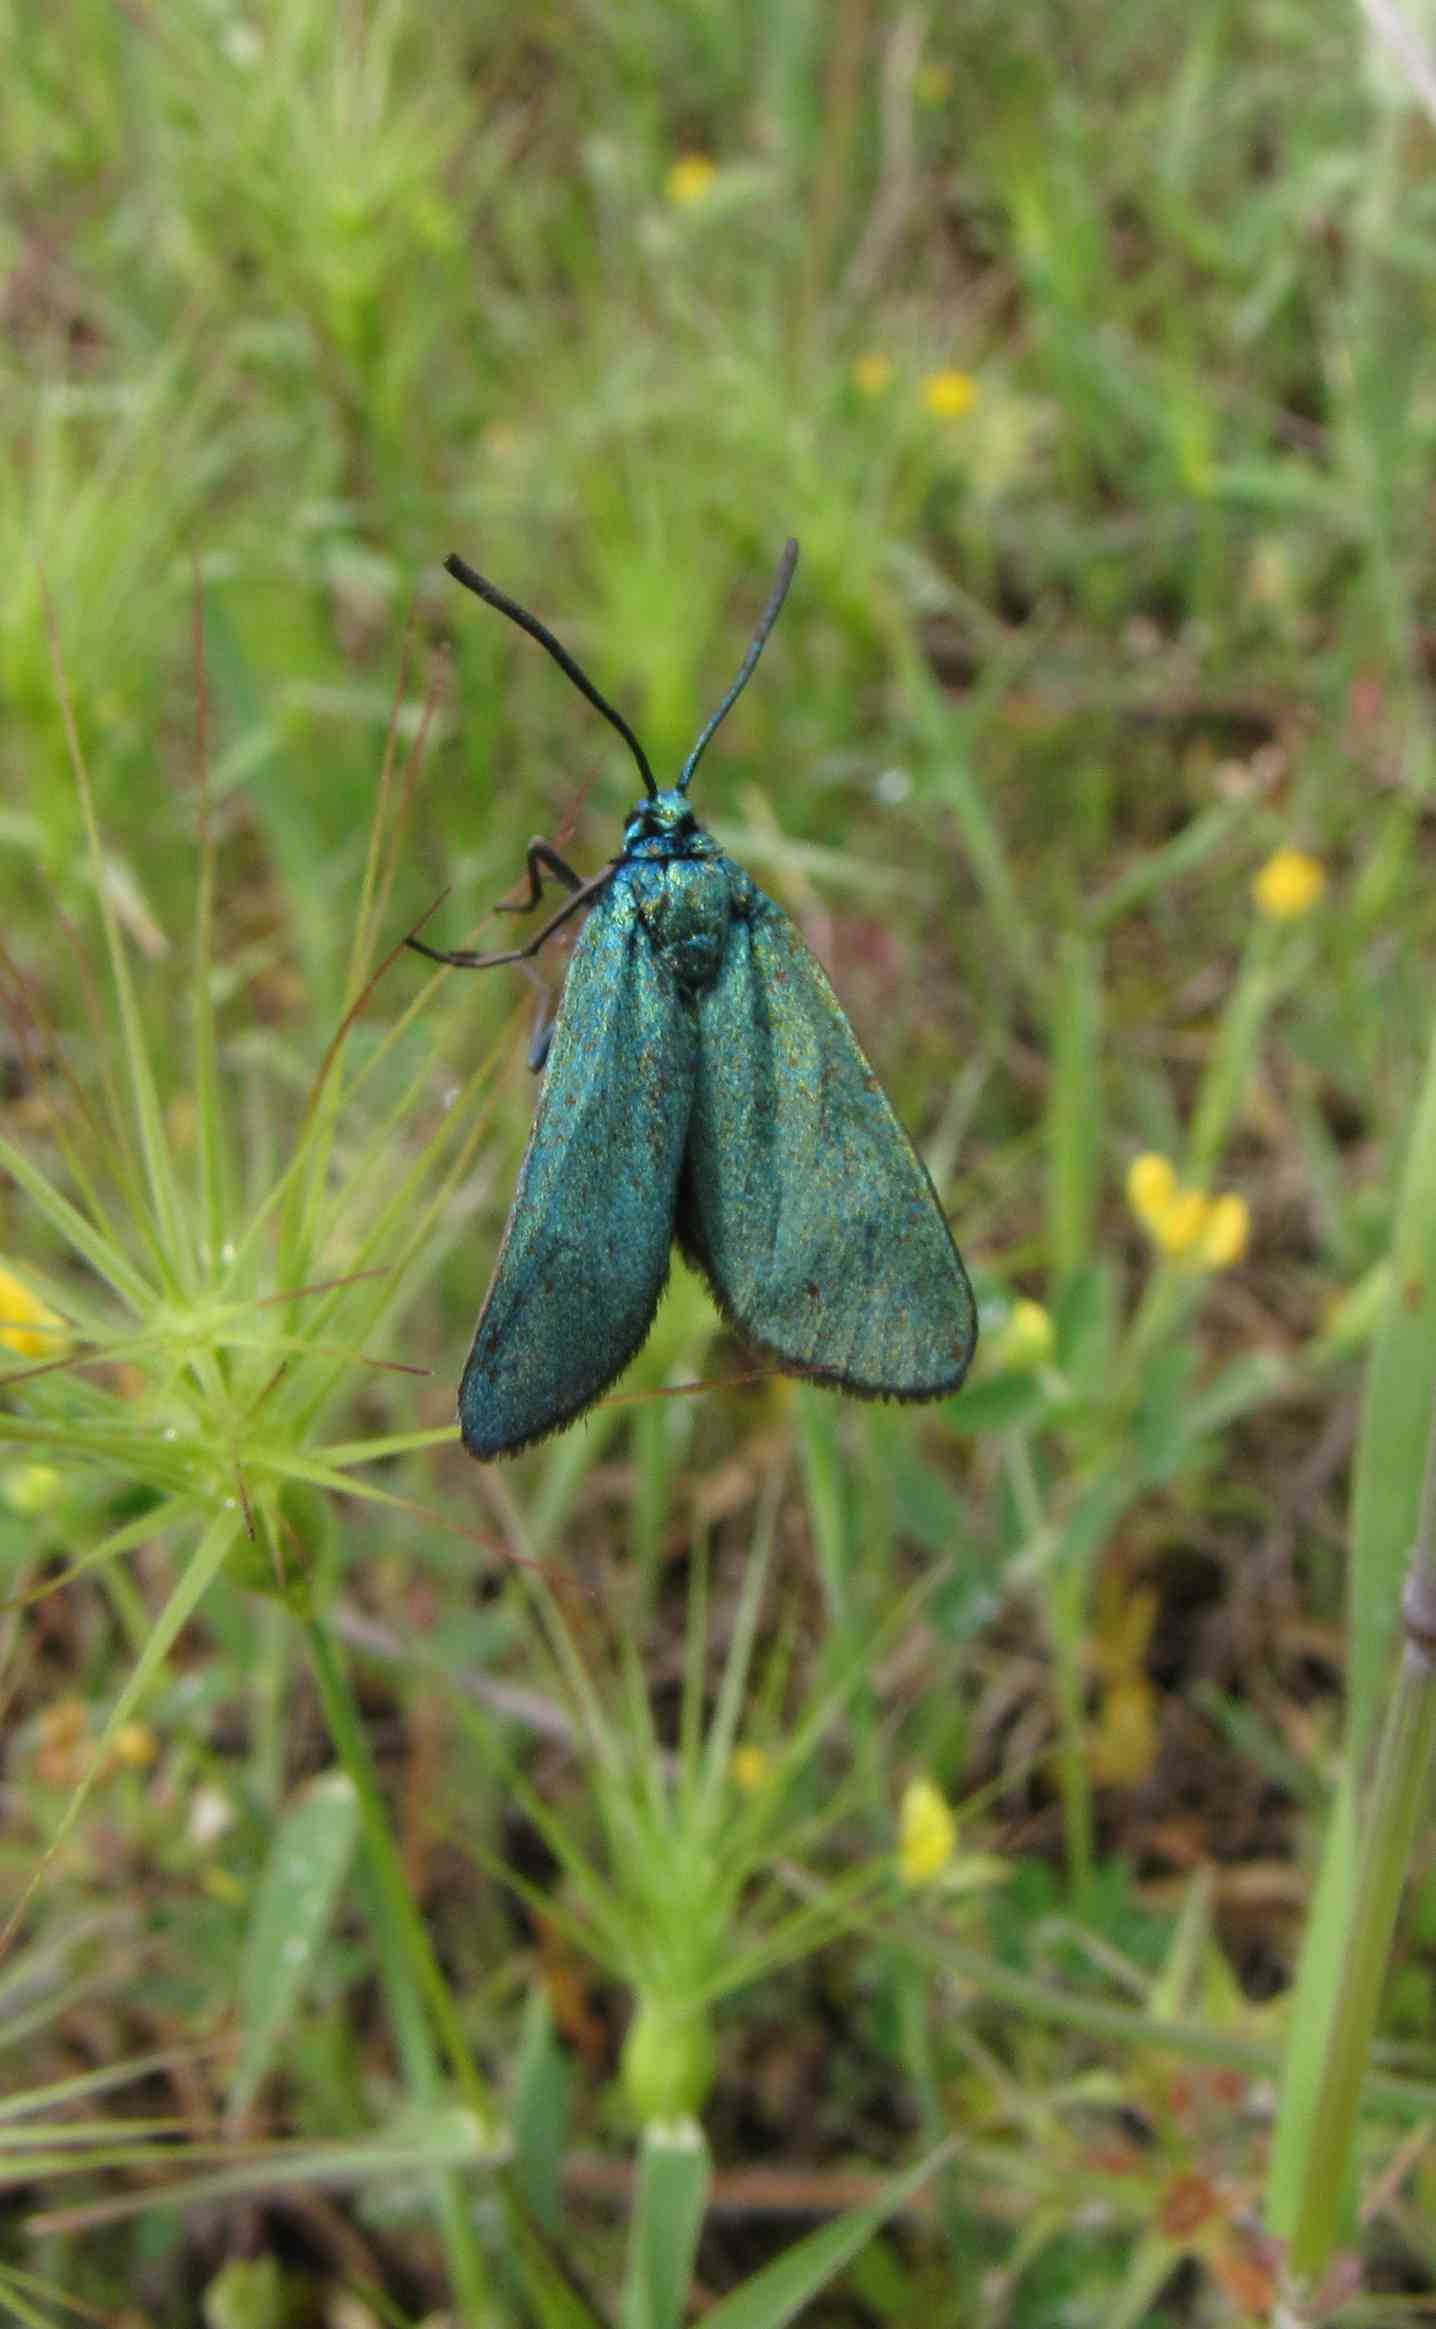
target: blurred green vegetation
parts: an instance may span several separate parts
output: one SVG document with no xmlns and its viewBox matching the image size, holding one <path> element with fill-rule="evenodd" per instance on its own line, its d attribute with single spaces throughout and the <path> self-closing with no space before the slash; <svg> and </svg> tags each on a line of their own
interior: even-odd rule
<svg viewBox="0 0 1436 2329">
<path fill-rule="evenodd" d="M 1271 2168 L 1272 2087 L 1328 1809 L 1379 1718 L 1436 1368 L 1426 1317 L 1432 1038 L 1433 133 L 1355 10 L 1278 1 L 943 10 L 859 0 L 544 6 L 4 0 L 0 255 L 0 949 L 5 1127 L 0 1188 L 0 1623 L 8 1733 L 0 2007 L 10 2159 L 0 2289 L 15 2318 L 268 2324 L 680 2318 L 691 2285 L 738 2321 L 1200 2323 L 1267 2318 L 1276 2268 L 1252 2229 Z M 443 890 L 428 936 L 462 945 L 545 832 L 585 871 L 608 856 L 635 785 L 623 750 L 533 647 L 442 577 L 454 547 L 544 616 L 672 771 L 733 671 L 787 533 L 803 563 L 761 670 L 702 766 L 699 812 L 818 947 L 951 1212 L 983 1303 L 984 1353 L 962 1397 L 930 1412 L 863 1407 L 762 1380 L 681 1272 L 619 1398 L 514 1466 L 479 1472 L 456 1449 L 451 1402 L 529 1122 L 528 986 L 381 963 Z M 1415 1887 L 1353 2186 L 1365 2301 L 1431 2293 L 1431 2164 L 1400 2122 L 1432 2109 L 1430 1878 Z M 1222 1249 L 1127 1195 L 1140 1156 L 1242 1225 Z M 898 1811 L 916 1781 L 954 1807 L 940 1875 L 909 1861 Z M 1283 920 L 1252 889 L 1280 849 L 1318 864 L 1325 886 Z M 1280 2231 L 1306 2136 L 1288 2104 L 1269 2221 Z M 1340 1958 L 1319 1918 L 1304 1978 L 1328 1995 Z"/>
</svg>

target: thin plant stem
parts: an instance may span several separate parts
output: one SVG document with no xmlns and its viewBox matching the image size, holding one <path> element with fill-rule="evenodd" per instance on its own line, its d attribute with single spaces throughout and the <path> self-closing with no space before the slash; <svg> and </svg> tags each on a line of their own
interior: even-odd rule
<svg viewBox="0 0 1436 2329">
<path fill-rule="evenodd" d="M 1324 2060 L 1307 2148 L 1308 2168 L 1288 2252 L 1288 2276 L 1295 2292 L 1313 2286 L 1325 2271 L 1340 2232 L 1356 2127 L 1362 2078 L 1378 2013 L 1397 1918 L 1419 1823 L 1429 1811 L 1436 1763 L 1436 1421 L 1433 1417 L 1420 1519 L 1403 1601 L 1406 1638 L 1366 1810 L 1351 1924 L 1344 1953 L 1345 1973 L 1324 2047 Z"/>
<path fill-rule="evenodd" d="M 1058 1719 L 1057 1774 L 1062 1803 L 1068 1873 L 1074 1903 L 1082 1903 L 1090 1884 L 1094 1857 L 1094 1824 L 1083 1724 L 1083 1662 L 1086 1608 L 1090 1597 L 1090 1554 L 1066 1541 L 1044 1597 L 1053 1649 L 1055 1699 Z M 1025 1536 L 1036 1540 L 1044 1526 L 1043 1503 L 1028 1441 L 1024 1433 L 1013 1430 L 1004 1439 L 1002 1463 Z"/>
<path fill-rule="evenodd" d="M 1259 1051 L 1262 1034 L 1278 994 L 1276 963 L 1280 932 L 1275 925 L 1259 916 L 1253 924 L 1237 982 L 1227 1003 L 1193 1111 L 1186 1156 L 1186 1175 L 1197 1187 L 1204 1187 L 1214 1172 L 1242 1104 Z"/>
<path fill-rule="evenodd" d="M 302 1628 L 330 1738 L 358 1796 L 372 1910 L 395 2034 L 409 2083 L 421 2100 L 430 2104 L 442 2098 L 444 2079 L 434 2045 L 434 2030 L 439 2034 L 456 2085 L 483 2128 L 492 2128 L 496 2119 L 469 2054 L 457 2012 L 412 1899 L 379 1788 L 377 1774 L 348 1679 L 321 1624 L 310 1621 Z M 480 2323 L 495 2317 L 487 2268 L 473 2228 L 462 2180 L 457 2170 L 443 2169 L 435 2177 L 438 2214 L 453 2283 L 466 2317 Z"/>
</svg>

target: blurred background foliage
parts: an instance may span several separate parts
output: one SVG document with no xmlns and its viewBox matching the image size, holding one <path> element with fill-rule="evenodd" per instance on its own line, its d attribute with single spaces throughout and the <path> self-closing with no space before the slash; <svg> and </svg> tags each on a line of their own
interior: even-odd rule
<svg viewBox="0 0 1436 2329">
<path fill-rule="evenodd" d="M 1431 1030 L 1434 132 L 1354 8 L 991 4 L 321 0 L 9 0 L 0 224 L 0 881 L 5 1048 L 3 1506 L 8 2085 L 29 2099 L 0 2257 L 15 2318 L 343 2323 L 541 2316 L 542 2269 L 492 2195 L 495 2170 L 600 2305 L 674 2319 L 672 2282 L 731 2292 L 944 2136 L 958 2164 L 814 2268 L 825 2320 L 1048 2324 L 1266 2319 L 1274 2265 L 1258 2237 L 1284 2015 L 1349 1702 L 1359 1737 L 1379 1704 L 1436 1354 L 1388 1341 L 1387 1438 L 1369 1414 L 1349 1630 L 1347 1509 L 1364 1350 L 1391 1314 L 1397 1202 Z M 937 1411 L 870 1409 L 759 1381 L 681 1273 L 619 1401 L 511 1468 L 476 1471 L 447 1428 L 532 1107 L 522 981 L 372 969 L 445 888 L 429 937 L 463 945 L 542 831 L 586 871 L 612 852 L 633 770 L 548 662 L 441 576 L 455 547 L 549 620 L 671 771 L 731 675 L 788 532 L 803 563 L 761 671 L 702 768 L 700 814 L 806 928 L 928 1161 L 977 1280 L 985 1346 L 969 1389 Z M 1363 2154 L 1366 2293 L 1431 2292 L 1431 2161 L 1378 2113 Z M 1436 1895 L 1422 1882 L 1389 2001 L 1385 2067 L 1429 2079 Z M 665 2258 L 664 2155 L 634 2135 L 701 2109 L 714 2181 Z M 1433 1212 L 1413 1165 L 1404 1235 L 1425 1253 Z M 66 740 L 57 640 L 96 821 Z"/>
</svg>

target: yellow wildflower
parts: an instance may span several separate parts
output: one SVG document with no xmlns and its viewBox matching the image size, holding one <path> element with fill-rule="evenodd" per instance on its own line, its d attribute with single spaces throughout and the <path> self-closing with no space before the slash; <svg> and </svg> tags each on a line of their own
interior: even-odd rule
<svg viewBox="0 0 1436 2329">
<path fill-rule="evenodd" d="M 4 1266 L 0 1264 L 0 1344 L 24 1357 L 61 1358 L 69 1349 L 69 1334 L 64 1322 Z"/>
<path fill-rule="evenodd" d="M 135 1768 L 144 1768 L 153 1762 L 158 1751 L 158 1742 L 152 1728 L 143 1722 L 132 1721 L 122 1724 L 116 1731 L 110 1743 L 110 1756 L 113 1764 Z"/>
<path fill-rule="evenodd" d="M 1253 897 L 1260 912 L 1270 919 L 1278 922 L 1299 919 L 1310 911 L 1320 899 L 1326 884 L 1326 871 L 1319 860 L 1299 850 L 1284 847 L 1277 850 L 1260 869 L 1253 882 Z"/>
<path fill-rule="evenodd" d="M 1150 1222 L 1149 1227 L 1157 1242 L 1165 1253 L 1174 1258 L 1190 1255 L 1202 1245 L 1207 1231 L 1211 1207 L 1210 1200 L 1200 1190 L 1179 1188 L 1165 1209 Z"/>
<path fill-rule="evenodd" d="M 899 1873 L 904 1884 L 915 1889 L 931 1882 L 943 1873 L 953 1853 L 957 1832 L 955 1818 L 942 1792 L 931 1779 L 921 1778 L 910 1781 L 904 1791 L 900 1807 L 898 1857 Z"/>
<path fill-rule="evenodd" d="M 1226 1268 L 1238 1262 L 1245 1256 L 1250 1234 L 1250 1212 L 1246 1199 L 1237 1193 L 1227 1192 L 1211 1201 L 1201 1242 L 1201 1260 L 1211 1268 Z"/>
<path fill-rule="evenodd" d="M 699 153 L 690 153 L 679 158 L 669 169 L 666 180 L 666 191 L 669 201 L 679 207 L 691 207 L 703 201 L 710 191 L 717 174 L 717 166 L 710 157 Z"/>
<path fill-rule="evenodd" d="M 1127 1175 L 1127 1197 L 1135 1214 L 1156 1243 L 1173 1257 L 1188 1252 L 1199 1241 L 1206 1223 L 1208 1201 L 1201 1192 L 1183 1187 L 1169 1158 L 1148 1151 L 1134 1160 Z"/>
<path fill-rule="evenodd" d="M 996 1340 L 996 1360 L 1001 1367 L 1016 1371 L 1031 1371 L 1045 1364 L 1051 1358 L 1055 1343 L 1055 1327 L 1050 1314 L 1042 1304 L 1032 1300 L 1023 1299 L 1016 1302 L 1006 1323 Z"/>
<path fill-rule="evenodd" d="M 959 419 L 966 415 L 977 400 L 978 390 L 976 381 L 967 373 L 954 369 L 944 369 L 924 376 L 921 385 L 921 395 L 924 406 L 933 417 L 946 421 Z"/>
<path fill-rule="evenodd" d="M 880 353 L 865 353 L 854 360 L 851 373 L 853 384 L 861 395 L 874 399 L 884 394 L 890 386 L 894 375 L 894 366 L 891 359 Z"/>
<path fill-rule="evenodd" d="M 769 1773 L 769 1758 L 765 1749 L 755 1745 L 743 1745 L 735 1749 L 731 1759 L 731 1773 L 736 1784 L 746 1793 L 755 1793 L 765 1784 Z"/>
<path fill-rule="evenodd" d="M 918 104 L 927 107 L 934 107 L 943 103 L 951 92 L 953 77 L 950 67 L 934 59 L 920 65 L 914 79 L 914 95 Z"/>
<path fill-rule="evenodd" d="M 1245 1199 L 1232 1191 L 1215 1198 L 1181 1185 L 1171 1161 L 1150 1151 L 1132 1161 L 1126 1182 L 1129 1205 L 1156 1244 L 1171 1258 L 1188 1260 L 1200 1267 L 1223 1268 L 1241 1260 L 1246 1250 L 1250 1232 L 1250 1211 Z"/>
<path fill-rule="evenodd" d="M 1144 1225 L 1150 1227 L 1169 1206 L 1176 1195 L 1178 1186 L 1175 1168 L 1166 1157 L 1154 1152 L 1144 1152 L 1133 1161 L 1127 1173 L 1126 1187 L 1129 1205 Z"/>
</svg>

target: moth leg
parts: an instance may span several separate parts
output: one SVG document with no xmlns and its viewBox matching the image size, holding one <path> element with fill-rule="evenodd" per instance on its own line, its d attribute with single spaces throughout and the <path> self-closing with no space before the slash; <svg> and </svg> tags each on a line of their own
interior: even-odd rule
<svg viewBox="0 0 1436 2329">
<path fill-rule="evenodd" d="M 439 950 L 412 936 L 403 941 L 407 946 L 429 959 L 447 966 L 480 969 L 528 961 L 577 912 L 588 905 L 612 879 L 616 864 L 610 864 L 597 875 L 579 884 L 566 903 L 532 939 L 520 947 L 493 953 Z"/>
<path fill-rule="evenodd" d="M 541 972 L 529 961 L 519 966 L 536 991 L 537 999 L 528 1052 L 528 1065 L 535 1075 L 543 1073 L 558 1020 L 553 995 Z"/>
<path fill-rule="evenodd" d="M 582 879 L 544 838 L 536 837 L 530 841 L 526 853 L 526 867 L 529 883 L 529 895 L 520 901 L 501 901 L 490 910 L 498 912 L 523 913 L 530 911 L 540 902 L 543 892 L 541 869 L 545 870 L 569 892 L 575 895 L 583 886 Z"/>
</svg>

